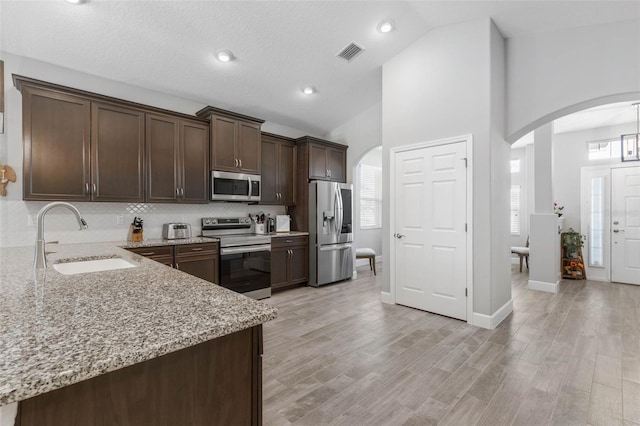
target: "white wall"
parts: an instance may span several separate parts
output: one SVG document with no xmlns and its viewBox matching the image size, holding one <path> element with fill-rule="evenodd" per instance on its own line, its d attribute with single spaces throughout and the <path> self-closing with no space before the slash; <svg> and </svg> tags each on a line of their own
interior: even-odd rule
<svg viewBox="0 0 640 426">
<path fill-rule="evenodd" d="M 504 64 L 503 39 L 490 20 L 483 19 L 433 30 L 383 65 L 383 102 L 382 106 L 384 206 L 383 215 L 383 228 L 390 231 L 383 233 L 383 246 L 386 253 L 392 246 L 390 235 L 394 225 L 389 222 L 389 154 L 392 147 L 468 134 L 473 134 L 473 252 L 473 272 L 474 312 L 490 315 L 510 299 L 508 205 L 509 169 L 509 146 L 503 138 L 504 102 Z M 383 292 L 389 290 L 389 267 L 384 270 Z"/>
<path fill-rule="evenodd" d="M 637 16 L 629 16 L 630 21 L 594 26 L 575 28 L 552 32 L 531 34 L 509 38 L 507 42 L 507 133 L 509 142 L 514 142 L 522 136 L 545 122 L 578 110 L 608 102 L 592 101 L 604 97 L 610 97 L 610 102 L 637 99 L 640 86 L 640 2 Z M 561 111 L 572 105 L 579 105 L 570 110 Z"/>
<path fill-rule="evenodd" d="M 22 96 L 13 85 L 11 74 L 17 74 L 118 98 L 188 114 L 193 114 L 204 106 L 192 101 L 78 72 L 68 69 L 3 52 L 0 52 L 0 57 L 5 63 L 5 133 L 0 135 L 0 164 L 9 164 L 16 172 L 18 181 L 7 186 L 8 195 L 0 198 L 0 247 L 33 245 L 35 240 L 35 228 L 28 225 L 28 217 L 35 215 L 44 202 L 26 202 L 22 200 Z M 77 225 L 72 216 L 62 209 L 53 209 L 46 218 L 47 240 L 58 240 L 62 243 L 80 242 L 119 241 L 126 240 L 128 225 L 135 215 L 142 216 L 145 221 L 145 238 L 160 238 L 162 223 L 175 221 L 191 223 L 195 234 L 200 232 L 199 218 L 206 216 L 235 216 L 262 211 L 273 214 L 284 214 L 284 208 L 271 206 L 256 206 L 239 203 L 211 203 L 207 205 L 155 204 L 96 203 L 76 203 L 89 224 L 89 230 L 77 232 Z M 263 128 L 268 131 L 294 137 L 305 135 L 304 131 L 283 126 L 276 123 L 265 123 Z M 125 225 L 116 225 L 117 215 L 123 215 Z"/>
</svg>

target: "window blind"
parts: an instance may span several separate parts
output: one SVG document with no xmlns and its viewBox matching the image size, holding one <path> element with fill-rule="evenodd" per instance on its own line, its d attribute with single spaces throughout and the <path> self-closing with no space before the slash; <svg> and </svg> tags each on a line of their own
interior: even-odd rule
<svg viewBox="0 0 640 426">
<path fill-rule="evenodd" d="M 521 229 L 521 223 L 520 219 L 521 215 L 521 186 L 517 185 L 512 185 L 511 188 L 511 235 L 520 235 Z"/>
<path fill-rule="evenodd" d="M 368 229 L 381 228 L 382 220 L 382 175 L 380 166 L 378 167 L 364 164 L 360 166 L 360 229 Z"/>
</svg>

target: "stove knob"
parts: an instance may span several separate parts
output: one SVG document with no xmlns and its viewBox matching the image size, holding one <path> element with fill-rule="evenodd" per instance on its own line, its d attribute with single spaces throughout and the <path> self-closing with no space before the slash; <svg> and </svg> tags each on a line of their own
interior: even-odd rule
<svg viewBox="0 0 640 426">
<path fill-rule="evenodd" d="M 213 224 L 217 224 L 218 222 L 218 220 L 216 219 L 212 219 L 211 222 Z"/>
<path fill-rule="evenodd" d="M 208 225 L 209 224 L 211 223 L 210 219 L 206 219 L 205 218 L 204 223 Z"/>
</svg>

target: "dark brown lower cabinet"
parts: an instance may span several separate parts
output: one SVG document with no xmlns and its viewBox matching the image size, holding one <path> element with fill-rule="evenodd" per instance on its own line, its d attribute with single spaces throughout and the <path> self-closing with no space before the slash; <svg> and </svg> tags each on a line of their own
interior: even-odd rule
<svg viewBox="0 0 640 426">
<path fill-rule="evenodd" d="M 147 247 L 135 248 L 127 249 L 130 251 L 158 262 L 166 265 L 172 267 L 174 266 L 174 246 L 154 246 L 152 247 Z"/>
<path fill-rule="evenodd" d="M 262 425 L 262 324 L 124 368 L 19 402 L 16 426 L 65 426 L 153 425 L 160 426 L 191 425 Z"/>
<path fill-rule="evenodd" d="M 207 243 L 189 244 L 170 246 L 156 246 L 137 248 L 132 248 L 128 250 L 177 269 L 181 271 L 208 281 L 214 283 L 218 283 L 219 269 L 219 243 Z"/>
<path fill-rule="evenodd" d="M 203 244 L 181 245 L 175 247 L 175 268 L 189 274 L 203 279 L 213 283 L 218 283 L 218 264 L 219 260 L 218 249 L 218 243 L 212 243 L 210 244 Z"/>
<path fill-rule="evenodd" d="M 302 283 L 308 282 L 308 236 L 304 235 L 297 235 L 299 236 L 277 237 L 272 238 L 271 249 L 271 284 L 272 290 L 284 289 Z"/>
</svg>

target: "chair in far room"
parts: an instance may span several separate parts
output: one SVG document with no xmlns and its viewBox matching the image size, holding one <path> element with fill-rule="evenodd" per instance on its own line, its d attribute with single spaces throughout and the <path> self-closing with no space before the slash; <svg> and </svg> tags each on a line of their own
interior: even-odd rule
<svg viewBox="0 0 640 426">
<path fill-rule="evenodd" d="M 368 259 L 370 268 L 373 271 L 374 275 L 377 275 L 376 272 L 375 260 L 376 254 L 374 250 L 370 248 L 356 248 L 356 259 Z"/>
<path fill-rule="evenodd" d="M 523 259 L 524 259 L 526 263 L 527 269 L 529 269 L 529 265 L 528 260 L 530 251 L 529 244 L 529 236 L 526 241 L 526 246 L 524 247 L 511 247 L 511 252 L 512 254 L 516 254 L 519 256 L 520 272 L 522 272 L 523 263 Z"/>
</svg>

